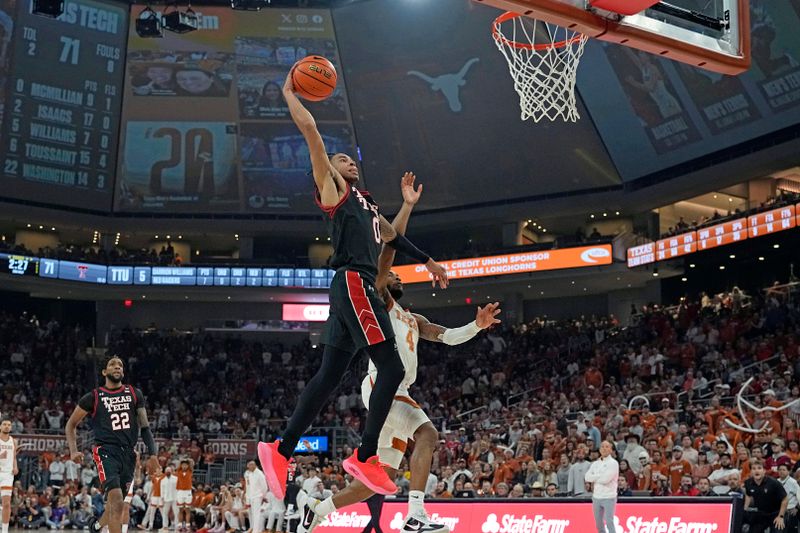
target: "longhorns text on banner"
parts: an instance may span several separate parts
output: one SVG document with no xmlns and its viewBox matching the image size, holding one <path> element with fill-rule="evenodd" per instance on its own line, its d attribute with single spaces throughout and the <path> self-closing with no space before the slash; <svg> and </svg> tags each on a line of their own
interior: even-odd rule
<svg viewBox="0 0 800 533">
<path fill-rule="evenodd" d="M 439 262 L 447 270 L 449 279 L 463 279 L 490 276 L 508 275 L 531 272 L 596 266 L 612 264 L 611 245 L 599 245 L 573 248 L 525 252 L 521 253 L 461 259 Z M 417 283 L 430 281 L 430 277 L 423 264 L 397 266 L 393 268 L 405 284 Z"/>
</svg>

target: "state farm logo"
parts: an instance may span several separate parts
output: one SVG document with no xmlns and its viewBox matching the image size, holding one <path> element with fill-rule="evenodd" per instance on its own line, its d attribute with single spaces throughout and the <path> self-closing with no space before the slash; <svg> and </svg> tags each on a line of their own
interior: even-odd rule
<svg viewBox="0 0 800 533">
<path fill-rule="evenodd" d="M 523 515 L 519 518 L 512 514 L 507 514 L 503 515 L 502 520 L 498 521 L 497 515 L 493 513 L 488 515 L 481 529 L 482 533 L 565 533 L 571 521 L 567 520 L 548 519 L 538 514 L 532 518 L 528 518 L 527 515 Z"/>
<path fill-rule="evenodd" d="M 680 517 L 671 517 L 669 521 L 661 520 L 657 517 L 650 519 L 645 519 L 639 516 L 629 516 L 624 528 L 619 522 L 619 518 L 615 516 L 614 522 L 616 533 L 649 533 L 653 532 L 666 533 L 712 533 L 718 530 L 718 524 L 711 522 L 693 522 L 685 521 Z"/>
<path fill-rule="evenodd" d="M 602 259 L 607 258 L 611 256 L 611 252 L 606 248 L 590 248 L 581 253 L 580 257 L 583 262 L 591 264 L 595 264 L 598 263 L 598 259 Z"/>
<path fill-rule="evenodd" d="M 319 527 L 324 528 L 355 528 L 362 529 L 367 526 L 371 519 L 370 515 L 363 515 L 356 512 L 346 512 L 334 511 L 326 517 Z"/>
<path fill-rule="evenodd" d="M 451 531 L 455 531 L 456 526 L 459 522 L 459 518 L 455 517 L 449 517 L 441 516 L 435 512 L 429 516 L 431 522 L 438 524 L 444 524 L 448 526 Z M 396 512 L 390 524 L 390 529 L 393 530 L 400 531 L 403 527 L 405 519 L 403 514 L 400 512 Z"/>
</svg>

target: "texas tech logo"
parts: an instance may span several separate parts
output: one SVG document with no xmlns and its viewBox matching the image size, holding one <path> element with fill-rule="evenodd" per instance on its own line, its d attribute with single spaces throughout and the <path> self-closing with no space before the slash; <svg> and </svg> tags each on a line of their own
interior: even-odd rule
<svg viewBox="0 0 800 533">
<path fill-rule="evenodd" d="M 133 398 L 131 395 L 122 395 L 120 396 L 112 396 L 114 397 L 104 396 L 101 398 L 105 407 L 108 412 L 126 411 L 131 409 Z"/>
</svg>

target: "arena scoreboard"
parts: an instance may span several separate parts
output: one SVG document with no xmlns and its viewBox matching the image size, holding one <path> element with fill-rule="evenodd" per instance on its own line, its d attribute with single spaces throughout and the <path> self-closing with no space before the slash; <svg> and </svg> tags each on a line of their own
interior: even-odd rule
<svg viewBox="0 0 800 533">
<path fill-rule="evenodd" d="M 94 210 L 108 210 L 111 204 L 122 96 L 121 85 L 124 71 L 125 51 L 128 29 L 128 8 L 123 4 L 90 0 L 66 0 L 63 15 L 55 19 L 32 14 L 31 0 L 20 0 L 17 5 L 10 75 L 7 85 L 8 96 L 0 144 L 5 196 Z"/>
<path fill-rule="evenodd" d="M 327 289 L 336 271 L 326 269 L 212 266 L 191 266 L 173 267 L 113 265 L 109 266 L 91 263 L 42 258 L 4 253 L 0 253 L 0 273 L 106 285 L 242 287 L 271 287 Z"/>
</svg>

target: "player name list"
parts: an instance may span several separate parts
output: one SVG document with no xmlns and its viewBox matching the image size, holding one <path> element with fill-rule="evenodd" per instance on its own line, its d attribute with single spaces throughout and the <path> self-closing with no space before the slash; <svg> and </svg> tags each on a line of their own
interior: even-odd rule
<svg viewBox="0 0 800 533">
<path fill-rule="evenodd" d="M 95 199 L 106 197 L 110 203 L 113 170 L 115 166 L 119 110 L 121 105 L 121 78 L 124 67 L 124 50 L 127 28 L 127 15 L 121 7 L 87 0 L 67 1 L 63 14 L 56 20 L 31 14 L 28 0 L 20 7 L 14 41 L 14 59 L 7 115 L 3 125 L 4 176 L 34 183 L 91 191 Z M 53 193 L 63 197 L 55 200 L 64 203 L 72 203 L 55 189 Z"/>
</svg>

